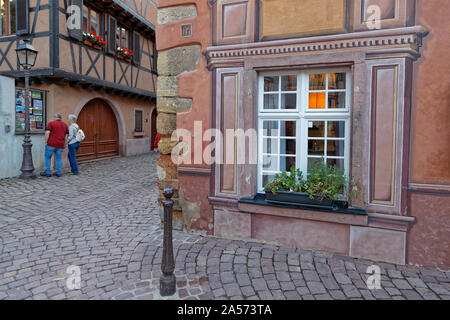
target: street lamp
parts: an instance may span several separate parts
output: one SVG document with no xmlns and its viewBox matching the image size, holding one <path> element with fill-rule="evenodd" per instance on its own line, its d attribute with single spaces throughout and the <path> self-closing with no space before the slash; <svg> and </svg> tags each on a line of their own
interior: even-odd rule
<svg viewBox="0 0 450 320">
<path fill-rule="evenodd" d="M 25 179 L 31 179 L 36 178 L 34 173 L 34 169 L 32 157 L 32 146 L 30 134 L 29 107 L 29 82 L 30 70 L 35 64 L 38 52 L 34 47 L 30 44 L 28 39 L 24 39 L 22 44 L 19 44 L 16 50 L 17 59 L 20 65 L 24 69 L 25 81 L 25 133 L 23 147 L 23 158 L 21 170 L 22 172 L 20 178 Z"/>
</svg>

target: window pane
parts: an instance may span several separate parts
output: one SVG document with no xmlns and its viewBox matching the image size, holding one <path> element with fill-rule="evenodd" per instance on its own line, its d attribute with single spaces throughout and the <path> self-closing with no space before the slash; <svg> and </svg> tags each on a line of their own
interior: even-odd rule
<svg viewBox="0 0 450 320">
<path fill-rule="evenodd" d="M 280 171 L 290 171 L 293 166 L 295 169 L 296 162 L 296 158 L 294 157 L 290 157 L 280 156 Z"/>
<path fill-rule="evenodd" d="M 331 109 L 343 109 L 346 107 L 345 104 L 345 99 L 346 93 L 344 92 L 329 92 L 328 95 L 328 107 Z"/>
<path fill-rule="evenodd" d="M 263 153 L 268 154 L 278 154 L 278 139 L 263 138 Z"/>
<path fill-rule="evenodd" d="M 323 156 L 324 154 L 324 145 L 325 141 L 323 140 L 309 140 L 308 143 L 308 154 L 310 155 Z"/>
<path fill-rule="evenodd" d="M 296 91 L 297 89 L 297 77 L 296 75 L 293 75 L 289 76 L 282 76 L 281 79 L 281 91 Z"/>
<path fill-rule="evenodd" d="M 265 94 L 264 97 L 264 109 L 271 110 L 278 109 L 278 94 Z"/>
<path fill-rule="evenodd" d="M 83 6 L 83 17 L 82 21 L 83 25 L 83 31 L 84 33 L 88 33 L 89 32 L 88 27 L 88 8 L 85 6 Z"/>
<path fill-rule="evenodd" d="M 345 89 L 346 87 L 346 73 L 333 73 L 328 75 L 328 89 L 332 90 L 341 89 Z"/>
<path fill-rule="evenodd" d="M 295 155 L 296 153 L 296 140 L 294 139 L 280 139 L 280 154 L 290 154 Z"/>
<path fill-rule="evenodd" d="M 14 34 L 16 32 L 15 27 L 16 27 L 15 22 L 15 0 L 9 0 L 9 11 L 10 9 L 9 18 L 9 32 L 10 34 Z"/>
<path fill-rule="evenodd" d="M 265 92 L 269 92 L 278 91 L 279 89 L 279 77 L 277 76 L 270 76 L 268 77 L 264 77 L 264 90 Z"/>
<path fill-rule="evenodd" d="M 281 121 L 280 124 L 281 128 L 280 129 L 280 136 L 285 137 L 296 137 L 296 122 L 294 121 Z"/>
<path fill-rule="evenodd" d="M 0 8 L 1 12 L 0 13 L 1 17 L 0 30 L 0 34 L 2 35 L 6 35 L 6 27 L 7 23 L 6 18 L 6 13 L 7 7 L 6 9 L 6 4 L 5 0 L 0 0 Z"/>
<path fill-rule="evenodd" d="M 306 170 L 310 171 L 311 167 L 315 164 L 313 163 L 319 162 L 320 164 L 323 160 L 322 159 L 314 158 L 308 158 L 308 169 Z"/>
<path fill-rule="evenodd" d="M 340 140 L 336 141 L 327 141 L 327 155 L 330 156 L 344 156 L 344 141 Z"/>
<path fill-rule="evenodd" d="M 263 124 L 263 135 L 266 136 L 273 136 L 277 137 L 278 135 L 278 121 L 264 121 Z"/>
<path fill-rule="evenodd" d="M 345 136 L 345 121 L 328 121 L 328 129 L 327 136 L 333 138 L 344 138 Z"/>
<path fill-rule="evenodd" d="M 309 93 L 309 109 L 324 109 L 326 108 L 326 104 L 325 102 L 326 98 L 326 94 L 324 93 Z"/>
<path fill-rule="evenodd" d="M 118 27 L 116 29 L 116 46 L 122 47 L 122 45 L 120 41 L 121 39 L 120 32 L 121 34 L 121 29 L 122 28 Z"/>
<path fill-rule="evenodd" d="M 296 109 L 296 94 L 282 94 L 281 97 L 281 109 Z"/>
<path fill-rule="evenodd" d="M 325 90 L 326 78 L 326 74 L 310 74 L 309 79 L 309 90 Z"/>
<path fill-rule="evenodd" d="M 121 39 L 122 47 L 124 48 L 128 48 L 128 33 L 123 27 L 121 30 L 122 41 Z"/>
<path fill-rule="evenodd" d="M 327 159 L 327 165 L 330 166 L 335 166 L 339 169 L 343 171 L 344 171 L 344 159 Z"/>
<path fill-rule="evenodd" d="M 263 169 L 266 170 L 273 171 L 277 171 L 278 167 L 278 165 L 277 160 L 278 162 L 278 156 L 263 156 Z"/>
<path fill-rule="evenodd" d="M 0 35 L 4 35 L 4 32 L 6 32 L 5 26 L 6 20 L 6 13 L 5 15 L 6 6 L 4 0 L 0 0 Z"/>
<path fill-rule="evenodd" d="M 275 178 L 275 174 L 267 173 L 263 173 L 263 186 L 262 184 L 263 188 L 266 184 L 270 183 L 270 179 L 274 179 Z"/>
<path fill-rule="evenodd" d="M 315 121 L 313 122 L 309 121 L 308 126 L 308 136 L 311 137 L 324 137 L 325 131 L 325 122 L 323 121 Z"/>
<path fill-rule="evenodd" d="M 98 13 L 92 10 L 91 11 L 91 23 L 90 28 L 91 32 L 96 33 L 94 34 L 98 35 L 100 34 L 99 29 L 99 17 Z"/>
<path fill-rule="evenodd" d="M 143 113 L 142 111 L 136 110 L 135 113 L 135 131 L 138 132 L 142 132 Z"/>
</svg>

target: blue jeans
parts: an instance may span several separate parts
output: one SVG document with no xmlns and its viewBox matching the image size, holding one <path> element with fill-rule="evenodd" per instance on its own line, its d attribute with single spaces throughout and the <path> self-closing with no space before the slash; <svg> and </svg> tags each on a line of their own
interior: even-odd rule
<svg viewBox="0 0 450 320">
<path fill-rule="evenodd" d="M 68 145 L 68 156 L 71 168 L 71 172 L 74 173 L 79 173 L 76 159 L 76 153 L 80 145 L 79 141 L 75 143 L 71 144 Z"/>
<path fill-rule="evenodd" d="M 55 148 L 50 146 L 46 145 L 45 150 L 45 171 L 47 174 L 51 174 L 50 168 L 51 166 L 51 158 L 53 154 L 54 153 L 55 153 L 56 161 L 56 172 L 57 174 L 61 174 L 62 168 L 62 153 L 64 149 Z"/>
</svg>

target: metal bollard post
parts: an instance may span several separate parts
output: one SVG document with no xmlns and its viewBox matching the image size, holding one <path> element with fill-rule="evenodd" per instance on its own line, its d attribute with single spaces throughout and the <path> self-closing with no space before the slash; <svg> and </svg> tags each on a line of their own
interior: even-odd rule
<svg viewBox="0 0 450 320">
<path fill-rule="evenodd" d="M 173 207 L 174 201 L 170 199 L 173 197 L 173 189 L 167 188 L 162 192 L 166 199 L 162 201 L 164 208 L 164 227 L 163 250 L 162 262 L 161 269 L 163 274 L 160 279 L 160 292 L 161 296 L 170 296 L 175 294 L 176 290 L 176 279 L 173 273 L 175 267 L 174 260 L 173 252 L 172 233 L 172 229 Z"/>
</svg>

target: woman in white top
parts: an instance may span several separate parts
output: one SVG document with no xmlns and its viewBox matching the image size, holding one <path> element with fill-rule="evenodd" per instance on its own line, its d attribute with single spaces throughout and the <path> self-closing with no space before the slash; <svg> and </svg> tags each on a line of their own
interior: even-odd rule
<svg viewBox="0 0 450 320">
<path fill-rule="evenodd" d="M 81 143 L 77 141 L 76 136 L 79 129 L 79 127 L 76 122 L 77 121 L 77 117 L 75 115 L 71 114 L 68 116 L 69 124 L 69 135 L 67 136 L 68 150 L 68 156 L 71 168 L 71 170 L 72 174 L 77 175 L 79 174 L 78 166 L 77 164 L 76 157 L 76 153 Z"/>
</svg>

